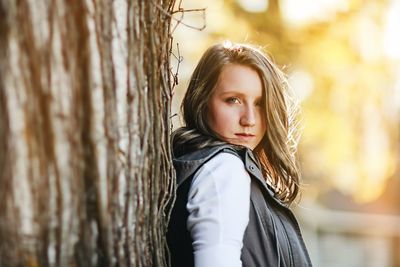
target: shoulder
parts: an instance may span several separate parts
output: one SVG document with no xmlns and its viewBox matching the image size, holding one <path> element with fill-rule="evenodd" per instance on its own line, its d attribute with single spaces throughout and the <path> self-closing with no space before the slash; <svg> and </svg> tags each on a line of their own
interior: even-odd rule
<svg viewBox="0 0 400 267">
<path fill-rule="evenodd" d="M 244 167 L 244 163 L 238 154 L 237 154 L 233 151 L 227 150 L 229 151 L 222 151 L 215 155 L 204 164 L 203 167 L 204 168 L 211 170 L 220 169 L 225 169 L 228 171 L 241 170 L 245 170 Z"/>
<path fill-rule="evenodd" d="M 214 156 L 208 161 L 205 163 L 198 169 L 193 178 L 192 185 L 196 186 L 196 185 L 210 182 L 215 185 L 222 186 L 236 186 L 240 187 L 250 183 L 250 176 L 245 167 L 245 165 L 242 160 L 239 156 L 229 152 L 220 152 Z"/>
<path fill-rule="evenodd" d="M 207 147 L 189 152 L 182 155 L 178 157 L 173 157 L 173 162 L 177 175 L 177 181 L 178 185 L 182 184 L 184 181 L 196 172 L 205 165 L 212 163 L 220 162 L 221 160 L 220 154 L 231 154 L 231 157 L 222 156 L 222 162 L 225 162 L 225 164 L 232 162 L 232 158 L 237 161 L 241 160 L 240 154 L 240 150 L 231 145 L 226 144 L 226 145 Z"/>
</svg>

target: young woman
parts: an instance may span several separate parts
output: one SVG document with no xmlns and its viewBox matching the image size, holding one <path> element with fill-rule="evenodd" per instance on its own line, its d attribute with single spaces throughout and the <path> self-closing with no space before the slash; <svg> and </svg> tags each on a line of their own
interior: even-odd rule
<svg viewBox="0 0 400 267">
<path fill-rule="evenodd" d="M 185 126 L 175 131 L 172 136 L 174 160 L 177 177 L 177 196 L 171 216 L 167 237 L 172 267 L 219 267 L 312 266 L 301 235 L 299 226 L 293 214 L 288 207 L 295 199 L 299 191 L 300 174 L 295 159 L 296 139 L 294 135 L 293 105 L 288 94 L 288 85 L 284 75 L 261 51 L 248 45 L 226 43 L 212 46 L 203 55 L 192 76 L 182 104 L 182 109 Z"/>
</svg>

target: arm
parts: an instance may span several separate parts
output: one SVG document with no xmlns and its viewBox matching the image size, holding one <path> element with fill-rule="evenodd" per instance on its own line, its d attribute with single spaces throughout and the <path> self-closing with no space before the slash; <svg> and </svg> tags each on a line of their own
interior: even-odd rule
<svg viewBox="0 0 400 267">
<path fill-rule="evenodd" d="M 243 236 L 249 220 L 250 194 L 250 177 L 245 168 L 243 163 L 240 158 L 228 153 L 220 153 L 200 168 L 194 176 L 188 197 L 187 209 L 189 213 L 187 227 L 191 235 L 193 243 L 195 267 L 236 267 L 243 266 L 240 259 L 243 243 Z"/>
</svg>

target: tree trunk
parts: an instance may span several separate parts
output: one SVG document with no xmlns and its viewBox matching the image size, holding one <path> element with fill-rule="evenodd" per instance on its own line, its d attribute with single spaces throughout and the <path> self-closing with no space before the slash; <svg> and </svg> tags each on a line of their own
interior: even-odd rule
<svg viewBox="0 0 400 267">
<path fill-rule="evenodd" d="M 0 0 L 0 266 L 167 266 L 165 251 L 165 234 L 169 213 L 168 205 L 174 194 L 174 172 L 172 167 L 169 141 L 171 90 L 169 55 L 172 42 L 170 32 L 171 15 L 175 0 L 51 0 L 43 1 L 21 0 Z"/>
</svg>

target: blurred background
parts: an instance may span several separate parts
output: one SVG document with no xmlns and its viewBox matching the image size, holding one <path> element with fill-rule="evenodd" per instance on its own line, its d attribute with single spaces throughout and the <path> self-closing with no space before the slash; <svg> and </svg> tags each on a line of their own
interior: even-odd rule
<svg viewBox="0 0 400 267">
<path fill-rule="evenodd" d="M 235 42 L 251 43 L 262 47 L 287 74 L 302 110 L 301 118 L 302 136 L 299 146 L 300 161 L 303 175 L 303 191 L 300 204 L 295 207 L 314 266 L 379 267 L 400 266 L 400 119 L 400 0 L 322 0 L 318 1 L 306 0 L 207 0 L 201 1 L 185 0 L 176 4 L 187 12 L 175 13 L 175 24 L 180 21 L 174 31 L 173 72 L 178 74 L 178 84 L 175 89 L 172 112 L 178 114 L 180 103 L 192 71 L 200 57 L 208 46 L 228 39 Z M 172 117 L 174 129 L 181 124 L 179 115 Z"/>
</svg>

